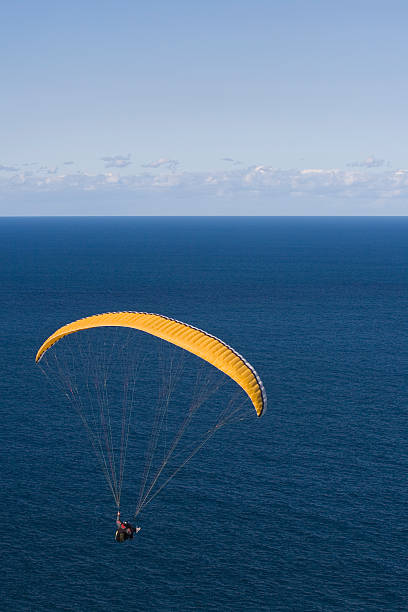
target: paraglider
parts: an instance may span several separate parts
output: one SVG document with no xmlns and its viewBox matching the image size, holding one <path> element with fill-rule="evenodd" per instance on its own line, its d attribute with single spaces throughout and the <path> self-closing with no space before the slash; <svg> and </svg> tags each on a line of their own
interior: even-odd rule
<svg viewBox="0 0 408 612">
<path fill-rule="evenodd" d="M 122 522 L 120 519 L 120 511 L 118 511 L 117 516 L 116 523 L 117 529 L 115 535 L 115 542 L 123 542 L 129 539 L 133 539 L 135 533 L 137 534 L 141 529 L 141 527 L 133 527 L 130 523 L 126 521 Z"/>
<path fill-rule="evenodd" d="M 126 460 L 131 453 L 133 475 L 140 464 L 139 490 L 135 518 L 222 426 L 248 418 L 251 413 L 246 404 L 250 404 L 259 418 L 265 410 L 267 401 L 264 387 L 258 374 L 245 358 L 220 339 L 191 325 L 157 314 L 141 312 L 110 312 L 83 318 L 61 327 L 45 340 L 37 352 L 36 359 L 54 389 L 58 382 L 64 393 L 79 414 L 94 452 L 111 491 L 118 511 L 116 541 L 131 539 L 140 529 L 120 520 L 120 508 Z M 199 423 L 195 416 L 205 403 L 207 407 Z M 221 394 L 221 399 L 208 402 L 217 391 Z"/>
<path fill-rule="evenodd" d="M 40 360 L 45 352 L 58 341 L 65 336 L 79 331 L 97 327 L 112 326 L 128 327 L 144 331 L 176 345 L 202 358 L 229 376 L 245 390 L 253 404 L 258 416 L 261 416 L 266 406 L 266 394 L 262 383 L 254 368 L 239 354 L 226 344 L 217 338 L 195 327 L 164 316 L 150 313 L 128 312 L 116 312 L 97 315 L 84 318 L 64 326 L 55 331 L 42 345 L 36 354 L 36 363 Z"/>
</svg>

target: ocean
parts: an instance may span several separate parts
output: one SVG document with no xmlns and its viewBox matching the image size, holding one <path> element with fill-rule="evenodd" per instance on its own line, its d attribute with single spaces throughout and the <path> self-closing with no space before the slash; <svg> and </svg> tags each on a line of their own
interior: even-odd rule
<svg viewBox="0 0 408 612">
<path fill-rule="evenodd" d="M 1 435 L 2 561 L 0 609 L 6 611 L 222 611 L 387 611 L 408 609 L 408 529 L 407 525 L 408 421 L 408 218 L 122 218 L 4 218 L 0 220 L 1 279 Z M 267 413 L 221 430 L 176 476 L 137 518 L 142 530 L 131 542 L 115 543 L 115 506 L 76 412 L 51 392 L 34 358 L 41 343 L 59 326 L 91 314 L 125 310 L 158 313 L 192 324 L 224 340 L 255 366 L 269 396 Z M 133 510 L 129 499 L 122 515 Z"/>
</svg>

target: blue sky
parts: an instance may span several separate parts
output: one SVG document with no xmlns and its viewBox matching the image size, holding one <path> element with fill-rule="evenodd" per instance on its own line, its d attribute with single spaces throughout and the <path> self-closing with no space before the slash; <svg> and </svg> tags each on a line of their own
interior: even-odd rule
<svg viewBox="0 0 408 612">
<path fill-rule="evenodd" d="M 112 1 L 58 2 L 17 0 L 3 5 L 0 23 L 1 134 L 0 143 L 0 214 L 108 214 L 114 206 L 114 214 L 406 214 L 408 199 L 407 107 L 408 5 L 405 1 L 243 1 Z"/>
</svg>

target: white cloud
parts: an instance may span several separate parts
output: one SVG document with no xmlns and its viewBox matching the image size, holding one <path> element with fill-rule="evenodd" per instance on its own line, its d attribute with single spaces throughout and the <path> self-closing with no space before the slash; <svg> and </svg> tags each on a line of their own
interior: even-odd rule
<svg viewBox="0 0 408 612">
<path fill-rule="evenodd" d="M 120 178 L 119 176 L 115 175 L 112 173 L 107 173 L 105 176 L 106 183 L 111 184 L 115 184 L 119 182 Z"/>
<path fill-rule="evenodd" d="M 106 156 L 99 159 L 105 162 L 105 168 L 111 168 L 113 167 L 118 168 L 122 168 L 128 166 L 133 162 L 130 161 L 131 157 L 131 153 L 126 156 L 121 155 L 111 156 Z"/>
<path fill-rule="evenodd" d="M 147 168 L 151 168 L 155 169 L 161 167 L 167 168 L 168 169 L 174 172 L 177 168 L 179 165 L 179 161 L 171 159 L 165 158 L 159 158 L 158 160 L 154 161 L 144 164 L 142 164 L 142 167 Z"/>
<path fill-rule="evenodd" d="M 20 169 L 17 167 L 13 166 L 9 166 L 1 164 L 0 165 L 0 171 L 12 172 L 16 172 Z"/>
<path fill-rule="evenodd" d="M 386 162 L 386 160 L 377 158 L 373 155 L 369 155 L 365 160 L 361 161 L 357 161 L 351 162 L 346 165 L 349 167 L 372 168 L 377 168 L 385 166 L 385 165 L 390 166 L 390 162 Z"/>
<path fill-rule="evenodd" d="M 224 157 L 220 160 L 232 163 L 234 165 L 240 165 L 243 163 L 240 161 L 232 159 L 234 158 L 228 157 Z"/>
<path fill-rule="evenodd" d="M 203 198 L 213 202 L 224 200 L 229 202 L 256 200 L 268 202 L 268 210 L 273 210 L 274 202 L 306 202 L 324 201 L 337 203 L 339 215 L 345 202 L 354 211 L 354 203 L 359 202 L 360 209 L 370 210 L 379 201 L 398 201 L 403 208 L 408 200 L 408 170 L 384 170 L 374 173 L 362 168 L 338 169 L 307 168 L 303 169 L 281 169 L 263 165 L 256 165 L 243 168 L 231 168 L 225 171 L 209 171 L 195 172 L 177 171 L 167 168 L 165 173 L 145 172 L 123 176 L 113 172 L 95 173 L 59 171 L 45 167 L 41 173 L 26 171 L 3 175 L 0 179 L 0 196 L 15 194 L 96 192 L 101 194 L 117 192 L 130 197 L 138 193 L 160 198 L 161 194 L 171 197 Z"/>
</svg>

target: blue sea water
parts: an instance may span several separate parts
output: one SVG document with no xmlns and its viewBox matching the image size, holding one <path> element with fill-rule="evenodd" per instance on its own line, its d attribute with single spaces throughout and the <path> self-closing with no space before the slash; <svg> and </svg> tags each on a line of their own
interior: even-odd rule
<svg viewBox="0 0 408 612">
<path fill-rule="evenodd" d="M 408 218 L 12 218 L 0 220 L 1 279 L 1 436 L 2 560 L 0 609 L 7 611 L 238 610 L 321 611 L 408 610 L 408 525 L 407 520 L 408 426 Z M 33 358 L 43 340 L 62 324 L 94 313 L 120 310 L 156 312 L 193 324 L 225 340 L 252 363 L 263 380 L 269 399 L 267 414 L 218 433 L 215 442 L 202 450 L 140 516 L 141 532 L 133 542 L 119 545 L 113 541 L 115 509 L 76 415 L 54 400 Z"/>
</svg>

